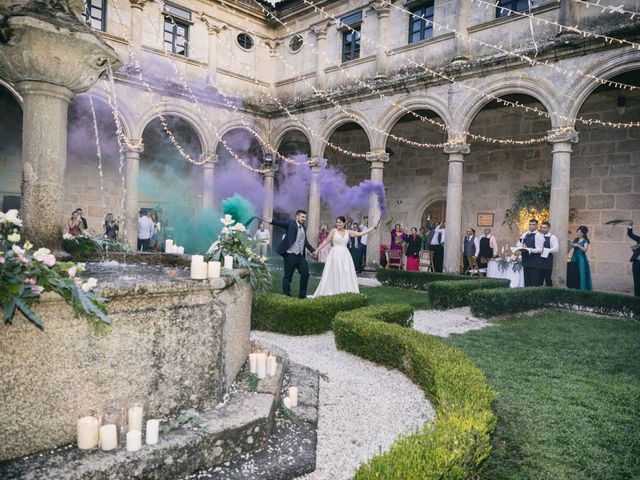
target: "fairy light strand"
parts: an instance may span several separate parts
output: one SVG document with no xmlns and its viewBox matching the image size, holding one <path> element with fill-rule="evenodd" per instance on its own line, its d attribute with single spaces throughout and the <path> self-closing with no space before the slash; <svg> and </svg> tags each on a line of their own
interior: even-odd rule
<svg viewBox="0 0 640 480">
<path fill-rule="evenodd" d="M 100 185 L 101 195 L 102 210 L 106 213 L 106 201 L 104 189 L 104 180 L 102 160 L 102 154 L 100 142 L 100 138 L 99 131 L 95 109 L 92 95 L 88 95 L 92 117 L 94 133 L 95 135 L 96 151 L 98 162 L 98 169 Z"/>
</svg>

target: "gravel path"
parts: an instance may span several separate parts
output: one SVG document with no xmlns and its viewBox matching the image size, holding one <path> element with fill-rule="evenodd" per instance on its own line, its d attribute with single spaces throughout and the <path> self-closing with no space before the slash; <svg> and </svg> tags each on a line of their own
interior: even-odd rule
<svg viewBox="0 0 640 480">
<path fill-rule="evenodd" d="M 291 360 L 319 371 L 328 380 L 321 380 L 318 434 L 317 467 L 316 472 L 300 478 L 307 480 L 327 480 L 350 479 L 357 467 L 379 451 L 388 449 L 398 435 L 411 433 L 422 425 L 426 418 L 433 418 L 434 412 L 422 391 L 399 372 L 381 367 L 356 356 L 336 350 L 333 333 L 329 332 L 322 335 L 295 337 L 265 332 L 252 331 L 251 338 L 262 343 L 276 345 L 288 352 Z"/>
<path fill-rule="evenodd" d="M 472 315 L 469 307 L 461 307 L 463 308 L 452 309 L 444 311 L 436 310 L 424 310 L 416 311 L 414 315 L 414 327 L 416 330 L 436 336 L 445 337 L 453 333 L 459 334 L 471 330 L 483 329 L 491 324 Z"/>
</svg>

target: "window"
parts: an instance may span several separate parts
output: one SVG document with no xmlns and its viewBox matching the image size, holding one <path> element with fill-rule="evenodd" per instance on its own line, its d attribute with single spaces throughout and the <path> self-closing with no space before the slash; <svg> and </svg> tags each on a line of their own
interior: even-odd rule
<svg viewBox="0 0 640 480">
<path fill-rule="evenodd" d="M 188 42 L 189 26 L 191 22 L 191 11 L 171 4 L 165 3 L 164 8 L 164 43 L 165 49 L 175 54 L 188 56 Z"/>
<path fill-rule="evenodd" d="M 84 16 L 87 24 L 92 28 L 97 30 L 106 31 L 106 0 L 86 0 Z"/>
<path fill-rule="evenodd" d="M 341 18 L 340 23 L 341 29 L 343 29 L 342 38 L 342 62 L 347 62 L 356 59 L 360 57 L 360 37 L 362 17 L 362 11 L 356 12 Z"/>
<path fill-rule="evenodd" d="M 434 2 L 433 1 L 411 9 L 411 13 L 409 27 L 409 43 L 412 43 L 431 38 L 433 37 Z"/>
<path fill-rule="evenodd" d="M 254 41 L 252 37 L 248 34 L 246 33 L 239 33 L 236 38 L 239 46 L 244 49 L 246 50 L 250 50 L 252 49 L 254 45 Z"/>
<path fill-rule="evenodd" d="M 290 51 L 294 53 L 298 51 L 302 48 L 303 44 L 303 39 L 301 35 L 297 34 L 290 39 L 289 46 Z"/>
<path fill-rule="evenodd" d="M 529 9 L 529 0 L 499 0 L 496 5 L 496 18 L 505 17 L 510 15 L 510 11 L 525 11 Z M 510 10 L 505 10 L 500 7 L 503 7 Z"/>
</svg>

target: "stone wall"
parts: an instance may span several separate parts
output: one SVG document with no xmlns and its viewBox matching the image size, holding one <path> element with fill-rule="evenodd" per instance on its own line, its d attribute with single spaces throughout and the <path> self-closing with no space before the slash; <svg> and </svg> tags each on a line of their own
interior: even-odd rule
<svg viewBox="0 0 640 480">
<path fill-rule="evenodd" d="M 0 460 L 17 457 L 75 441 L 76 419 L 92 410 L 100 410 L 118 402 L 145 401 L 151 417 L 165 416 L 187 408 L 202 410 L 216 405 L 244 362 L 249 349 L 251 294 L 249 284 L 221 280 L 216 284 L 185 280 L 177 282 L 140 283 L 133 287 L 104 286 L 103 292 L 109 300 L 109 315 L 112 325 L 110 334 L 96 337 L 83 318 L 75 318 L 72 309 L 56 297 L 43 301 L 34 308 L 44 320 L 44 332 L 17 315 L 12 325 L 0 325 L 0 367 L 3 373 L 0 383 L 0 422 L 3 440 L 0 450 Z"/>
</svg>

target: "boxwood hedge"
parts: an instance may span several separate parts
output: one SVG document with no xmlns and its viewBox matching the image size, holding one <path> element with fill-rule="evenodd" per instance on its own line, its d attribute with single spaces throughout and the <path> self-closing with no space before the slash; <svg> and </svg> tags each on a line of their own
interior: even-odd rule
<svg viewBox="0 0 640 480">
<path fill-rule="evenodd" d="M 338 313 L 335 318 L 347 317 L 352 319 L 366 321 L 376 320 L 388 323 L 392 323 L 407 327 L 413 327 L 413 322 L 414 308 L 406 304 L 387 304 L 381 305 L 365 307 L 345 312 Z"/>
<path fill-rule="evenodd" d="M 469 302 L 473 314 L 482 317 L 487 317 L 503 315 L 544 308 L 561 308 L 585 310 L 598 314 L 606 315 L 640 317 L 640 297 L 633 297 L 628 295 L 602 292 L 589 292 L 572 289 L 540 287 L 530 288 L 516 289 L 505 288 L 486 290 L 480 290 L 469 293 Z"/>
<path fill-rule="evenodd" d="M 427 289 L 432 307 L 438 309 L 443 309 L 454 308 L 469 305 L 469 294 L 474 291 L 482 289 L 491 289 L 509 287 L 509 280 L 501 279 L 477 279 L 477 276 L 475 280 L 436 281 L 428 284 Z"/>
<path fill-rule="evenodd" d="M 355 480 L 386 479 L 444 479 L 467 480 L 477 474 L 483 461 L 488 457 L 490 449 L 490 435 L 495 427 L 495 416 L 492 410 L 495 392 L 488 384 L 484 375 L 464 354 L 448 346 L 436 338 L 399 325 L 378 321 L 385 315 L 377 315 L 373 306 L 371 313 L 366 316 L 366 309 L 337 315 L 333 322 L 336 344 L 340 348 L 380 364 L 400 370 L 422 388 L 436 410 L 436 422 L 427 422 L 421 430 L 408 436 L 398 438 L 387 452 L 376 455 L 358 469 L 355 476 Z"/>
<path fill-rule="evenodd" d="M 331 323 L 338 312 L 360 308 L 367 305 L 367 297 L 363 294 L 345 294 L 313 298 L 301 299 L 289 297 L 279 294 L 268 293 L 254 295 L 252 305 L 252 316 L 251 323 L 252 329 L 262 330 L 283 333 L 291 335 L 300 335 L 319 334 L 331 329 Z"/>
<path fill-rule="evenodd" d="M 439 281 L 462 280 L 474 280 L 478 278 L 453 274 L 438 273 L 383 269 L 376 270 L 376 279 L 382 283 L 383 285 L 417 289 L 420 290 L 426 290 L 428 285 L 432 282 Z"/>
</svg>

